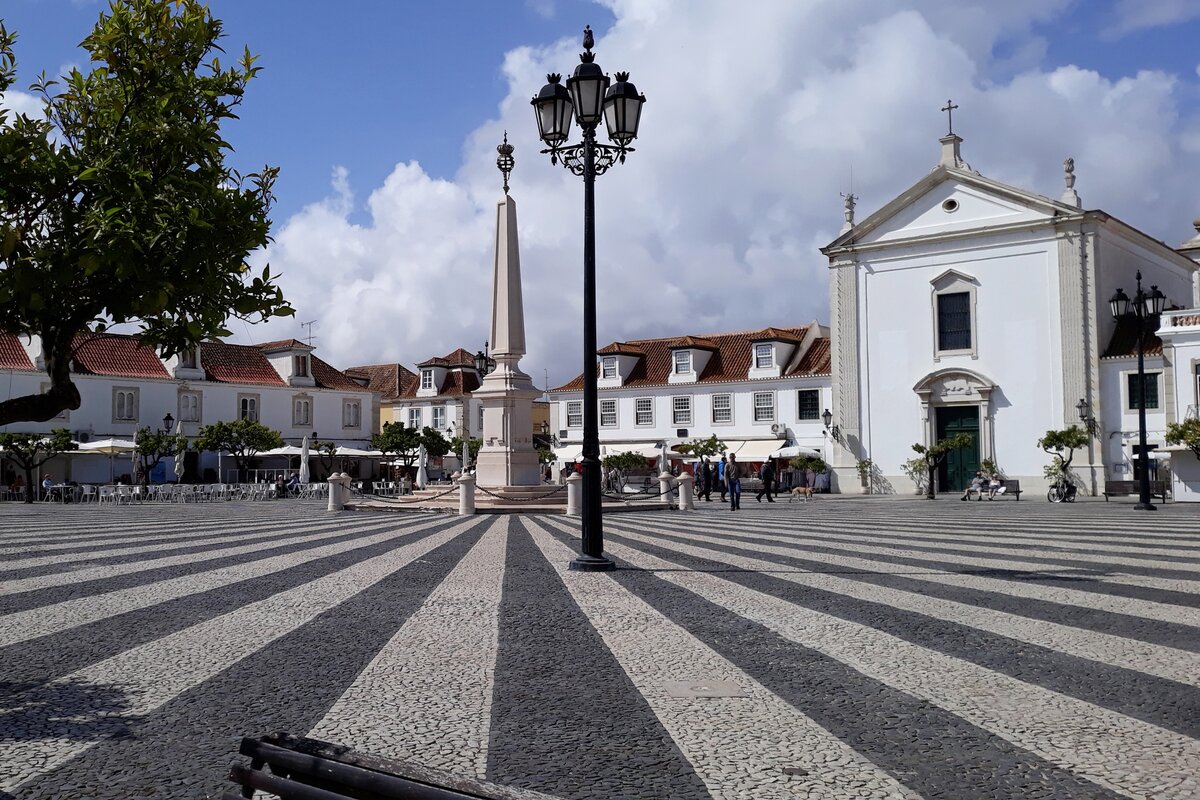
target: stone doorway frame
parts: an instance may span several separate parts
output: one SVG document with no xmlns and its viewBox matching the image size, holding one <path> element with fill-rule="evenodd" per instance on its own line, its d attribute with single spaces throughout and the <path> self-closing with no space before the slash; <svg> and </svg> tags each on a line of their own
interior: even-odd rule
<svg viewBox="0 0 1200 800">
<path fill-rule="evenodd" d="M 974 406 L 978 408 L 980 424 L 979 442 L 980 450 L 980 460 L 995 460 L 994 437 L 994 420 L 991 403 L 992 393 L 998 388 L 995 383 L 976 371 L 960 367 L 949 367 L 929 373 L 914 385 L 913 390 L 920 398 L 924 442 L 928 447 L 936 441 L 936 415 L 931 409 L 949 406 Z"/>
</svg>

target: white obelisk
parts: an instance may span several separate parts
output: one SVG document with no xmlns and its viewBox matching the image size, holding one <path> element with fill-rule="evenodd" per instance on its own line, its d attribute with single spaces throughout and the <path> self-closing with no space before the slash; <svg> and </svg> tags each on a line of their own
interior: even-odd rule
<svg viewBox="0 0 1200 800">
<path fill-rule="evenodd" d="M 496 162 L 504 175 L 504 198 L 498 202 L 491 326 L 492 355 L 496 363 L 495 369 L 484 378 L 481 387 L 472 394 L 483 402 L 483 443 L 476 460 L 476 476 L 480 487 L 530 486 L 540 484 L 539 462 L 533 442 L 532 402 L 540 393 L 534 386 L 529 376 L 520 370 L 518 363 L 526 351 L 516 211 L 515 201 L 508 195 L 508 175 L 514 166 L 513 149 L 505 136 L 504 143 L 497 148 L 500 155 Z"/>
</svg>

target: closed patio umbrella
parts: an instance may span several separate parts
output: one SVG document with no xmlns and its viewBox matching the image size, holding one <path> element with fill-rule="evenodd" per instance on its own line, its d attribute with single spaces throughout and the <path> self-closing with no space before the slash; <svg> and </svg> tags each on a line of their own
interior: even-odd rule
<svg viewBox="0 0 1200 800">
<path fill-rule="evenodd" d="M 184 453 L 177 453 L 174 458 L 174 473 L 178 484 L 181 480 L 185 470 Z M 177 436 L 182 434 L 182 422 L 177 422 L 175 433 Z"/>
<path fill-rule="evenodd" d="M 302 440 L 298 480 L 302 484 L 309 484 L 311 477 L 309 464 L 310 444 L 309 439 L 306 434 Z"/>
<path fill-rule="evenodd" d="M 425 489 L 428 482 L 426 467 L 427 452 L 424 444 L 422 443 L 419 448 L 418 455 L 418 469 L 416 479 L 416 484 L 419 489 Z"/>
</svg>

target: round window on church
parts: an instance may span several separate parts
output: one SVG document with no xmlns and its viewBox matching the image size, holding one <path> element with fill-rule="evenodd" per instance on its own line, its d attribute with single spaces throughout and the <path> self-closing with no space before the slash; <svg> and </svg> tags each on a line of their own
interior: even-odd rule
<svg viewBox="0 0 1200 800">
<path fill-rule="evenodd" d="M 942 209 L 947 213 L 954 213 L 959 207 L 959 202 L 953 199 L 946 199 L 941 205 Z"/>
</svg>

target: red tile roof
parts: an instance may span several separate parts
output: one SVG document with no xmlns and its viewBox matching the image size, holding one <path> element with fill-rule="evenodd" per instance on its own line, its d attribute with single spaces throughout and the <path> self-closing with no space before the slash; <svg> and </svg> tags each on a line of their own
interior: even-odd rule
<svg viewBox="0 0 1200 800">
<path fill-rule="evenodd" d="M 599 349 L 598 353 L 604 355 L 613 355 L 611 354 L 640 356 L 644 355 L 644 350 L 640 347 L 631 343 L 621 342 L 614 342 L 604 347 Z"/>
<path fill-rule="evenodd" d="M 370 390 L 381 394 L 381 401 L 385 402 L 397 400 L 405 388 L 416 381 L 416 376 L 401 364 L 381 364 L 350 367 L 343 372 L 351 378 L 361 378 L 367 381 L 366 387 Z"/>
<path fill-rule="evenodd" d="M 751 363 L 752 343 L 758 331 L 743 331 L 733 333 L 640 340 L 623 343 L 614 343 L 600 349 L 598 353 L 608 354 L 614 352 L 613 347 L 636 348 L 636 351 L 624 350 L 618 352 L 642 355 L 622 385 L 626 387 L 667 385 L 672 366 L 672 351 L 683 346 L 714 350 L 697 383 L 721 382 L 747 379 Z M 583 377 L 581 373 L 573 380 L 550 391 L 577 391 L 583 389 Z M 800 339 L 807 333 L 808 326 L 776 328 L 772 330 Z"/>
<path fill-rule="evenodd" d="M 75 373 L 118 377 L 167 379 L 171 377 L 152 347 L 142 344 L 137 337 L 128 335 L 87 333 L 78 335 L 72 340 L 74 369 Z"/>
<path fill-rule="evenodd" d="M 338 370 L 314 355 L 310 355 L 311 373 L 318 387 L 348 391 L 363 391 L 368 389 L 355 381 L 345 373 Z"/>
<path fill-rule="evenodd" d="M 1136 356 L 1137 350 L 1138 320 L 1132 316 L 1125 316 L 1118 321 L 1102 358 L 1119 358 Z M 1144 342 L 1144 355 L 1162 356 L 1162 340 L 1155 334 L 1151 332 L 1146 335 Z M 1157 318 L 1152 322 L 1145 323 L 1149 329 L 1158 329 Z"/>
<path fill-rule="evenodd" d="M 798 344 L 802 341 L 802 337 L 792 334 L 787 331 L 774 327 L 769 327 L 759 331 L 755 332 L 750 335 L 751 342 L 780 341 L 794 344 Z"/>
<path fill-rule="evenodd" d="M 463 348 L 460 347 L 445 356 L 437 357 L 433 357 L 417 364 L 418 367 L 428 367 L 432 366 L 449 367 L 463 366 L 474 367 L 474 355 Z"/>
<path fill-rule="evenodd" d="M 284 339 L 253 345 L 265 352 L 279 351 L 283 350 L 298 349 L 309 351 L 313 349 L 310 345 L 295 339 Z"/>
<path fill-rule="evenodd" d="M 201 342 L 201 365 L 210 381 L 259 385 L 282 386 L 286 385 L 262 351 L 259 346 L 238 345 L 215 341 Z"/>
<path fill-rule="evenodd" d="M 34 367 L 18 337 L 12 334 L 0 332 L 0 369 L 6 369 L 26 371 L 34 371 Z"/>
<path fill-rule="evenodd" d="M 831 374 L 831 339 L 824 337 L 813 339 L 813 341 L 795 368 L 788 372 L 788 376 L 822 376 Z"/>
<path fill-rule="evenodd" d="M 469 369 L 451 369 L 447 374 L 442 384 L 438 389 L 436 397 L 456 397 L 468 394 L 479 388 L 480 382 L 478 377 L 473 368 Z M 400 397 L 407 399 L 416 399 L 420 381 L 414 377 L 404 388 Z"/>
</svg>

